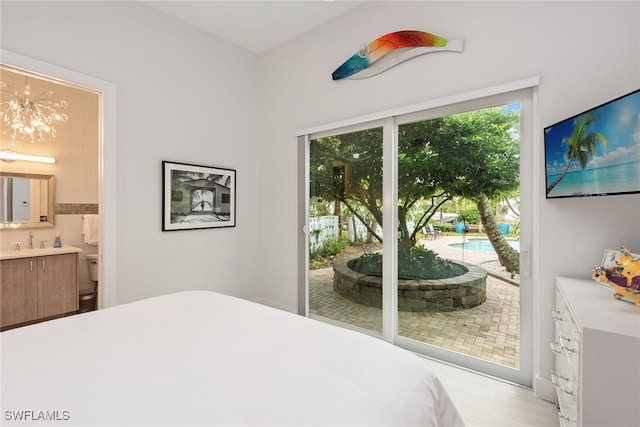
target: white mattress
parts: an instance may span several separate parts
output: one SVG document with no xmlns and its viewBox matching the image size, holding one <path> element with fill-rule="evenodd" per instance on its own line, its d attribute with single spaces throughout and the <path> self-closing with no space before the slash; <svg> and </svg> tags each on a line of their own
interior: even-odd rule
<svg viewBox="0 0 640 427">
<path fill-rule="evenodd" d="M 190 291 L 163 296 L 7 331 L 0 333 L 2 425 L 332 425 L 387 425 L 462 426 L 463 422 L 441 383 L 428 366 L 428 361 L 376 338 L 236 298 L 205 291 Z M 18 416 L 34 422 L 17 421 Z M 43 422 L 47 417 L 58 421 Z"/>
</svg>

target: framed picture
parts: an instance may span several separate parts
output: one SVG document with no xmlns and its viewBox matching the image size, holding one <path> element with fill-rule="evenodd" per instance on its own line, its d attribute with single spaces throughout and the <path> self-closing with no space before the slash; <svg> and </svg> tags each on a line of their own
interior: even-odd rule
<svg viewBox="0 0 640 427">
<path fill-rule="evenodd" d="M 227 227 L 234 227 L 236 223 L 236 171 L 231 169 L 163 161 L 163 221 L 162 230 L 167 231 Z"/>
<path fill-rule="evenodd" d="M 606 249 L 604 253 L 602 261 L 601 266 L 606 268 L 616 266 L 621 254 L 620 250 Z M 631 253 L 632 258 L 640 258 L 640 255 Z"/>
</svg>

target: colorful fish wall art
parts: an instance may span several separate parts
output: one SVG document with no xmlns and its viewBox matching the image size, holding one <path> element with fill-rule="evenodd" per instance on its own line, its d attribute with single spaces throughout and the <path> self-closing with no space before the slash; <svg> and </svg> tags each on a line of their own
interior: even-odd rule
<svg viewBox="0 0 640 427">
<path fill-rule="evenodd" d="M 332 73 L 332 80 L 351 79 L 362 79 L 374 76 L 383 72 L 400 63 L 417 56 L 431 52 L 446 51 L 463 52 L 463 39 L 450 40 L 430 33 L 414 30 L 403 30 L 383 35 L 370 43 L 361 47 L 359 51 L 346 61 Z"/>
</svg>

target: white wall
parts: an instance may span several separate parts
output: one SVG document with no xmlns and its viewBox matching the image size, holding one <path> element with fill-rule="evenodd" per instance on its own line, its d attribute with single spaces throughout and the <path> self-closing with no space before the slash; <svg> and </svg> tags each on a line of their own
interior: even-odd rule
<svg viewBox="0 0 640 427">
<path fill-rule="evenodd" d="M 117 268 L 115 285 L 118 304 L 183 289 L 210 289 L 238 296 L 249 297 L 254 294 L 256 246 L 260 213 L 258 203 L 260 158 L 255 154 L 259 146 L 256 56 L 136 2 L 24 2 L 2 1 L 1 6 L 1 45 L 3 49 L 117 84 Z M 237 169 L 237 228 L 161 232 L 161 160 L 216 166 Z"/>
<path fill-rule="evenodd" d="M 296 131 L 315 126 L 539 75 L 539 129 L 638 88 L 640 84 L 639 2 L 371 2 L 261 57 L 260 61 L 265 140 L 261 154 L 264 166 L 260 181 L 279 184 L 278 194 L 262 193 L 262 205 L 278 206 L 278 214 L 260 223 L 262 278 L 272 286 L 260 288 L 258 298 L 294 310 L 297 303 L 296 262 L 296 208 Z M 548 380 L 553 361 L 547 347 L 553 328 L 549 314 L 553 304 L 555 275 L 564 275 L 589 278 L 592 267 L 600 262 L 604 249 L 624 246 L 640 251 L 640 195 L 633 195 L 578 199 L 546 200 L 542 182 L 538 196 L 539 216 L 533 230 L 539 235 L 539 262 L 534 284 L 538 302 L 539 330 L 535 340 L 534 370 Z M 421 56 L 370 79 L 331 81 L 331 73 L 362 45 L 383 34 L 403 29 L 420 29 L 447 37 L 465 39 L 464 53 L 436 53 Z M 541 139 L 535 146 L 540 159 L 533 167 L 544 180 L 544 154 Z"/>
</svg>

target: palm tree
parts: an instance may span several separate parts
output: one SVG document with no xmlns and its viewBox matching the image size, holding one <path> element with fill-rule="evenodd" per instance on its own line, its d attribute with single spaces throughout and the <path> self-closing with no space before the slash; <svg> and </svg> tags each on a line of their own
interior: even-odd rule
<svg viewBox="0 0 640 427">
<path fill-rule="evenodd" d="M 575 159 L 579 162 L 582 169 L 586 168 L 589 158 L 595 154 L 597 142 L 604 148 L 607 147 L 608 142 L 606 138 L 603 134 L 596 132 L 588 132 L 589 126 L 597 119 L 591 114 L 584 114 L 575 119 L 572 135 L 563 139 L 563 143 L 567 143 L 568 147 L 566 155 L 567 163 L 561 175 L 549 185 L 546 191 L 547 196 L 552 190 L 564 177 L 568 171 L 573 160 Z"/>
<path fill-rule="evenodd" d="M 510 272 L 515 273 L 519 273 L 519 252 L 510 245 L 500 231 L 492 208 L 489 200 L 485 194 L 481 194 L 476 201 L 480 219 L 485 230 L 487 236 L 495 250 L 498 256 L 499 262 Z"/>
</svg>

